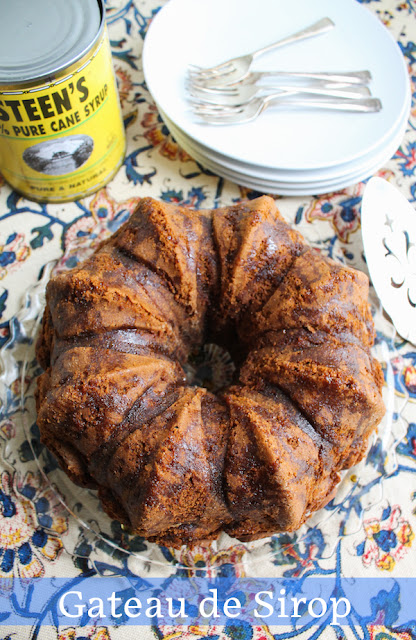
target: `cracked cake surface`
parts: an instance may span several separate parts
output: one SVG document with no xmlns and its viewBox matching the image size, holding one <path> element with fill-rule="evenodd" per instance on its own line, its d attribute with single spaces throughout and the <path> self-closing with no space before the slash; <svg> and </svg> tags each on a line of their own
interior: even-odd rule
<svg viewBox="0 0 416 640">
<path fill-rule="evenodd" d="M 38 379 L 37 398 L 38 423 L 43 441 L 72 480 L 79 485 L 96 488 L 107 513 L 144 538 L 169 546 L 192 545 L 215 539 L 223 531 L 243 541 L 298 529 L 310 514 L 324 506 L 333 495 L 342 472 L 365 456 L 368 440 L 384 414 L 381 367 L 370 351 L 375 335 L 368 300 L 368 276 L 317 253 L 281 217 L 272 198 L 265 196 L 220 209 L 196 211 L 144 197 L 129 220 L 88 259 L 73 269 L 54 276 L 48 284 L 42 330 L 37 343 L 37 358 L 44 371 Z M 234 359 L 237 369 L 232 383 L 215 394 L 188 381 L 185 371 L 188 358 L 207 340 L 227 347 Z"/>
</svg>

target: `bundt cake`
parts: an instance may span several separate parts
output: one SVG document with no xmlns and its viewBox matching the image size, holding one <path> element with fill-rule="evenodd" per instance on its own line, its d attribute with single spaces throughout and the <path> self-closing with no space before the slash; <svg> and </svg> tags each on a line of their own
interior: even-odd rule
<svg viewBox="0 0 416 640">
<path fill-rule="evenodd" d="M 368 303 L 368 278 L 362 273 L 338 263 L 313 250 L 281 217 L 272 198 L 266 196 L 218 210 L 196 211 L 143 198 L 131 218 L 84 263 L 51 279 L 36 356 L 45 372 L 39 377 L 37 395 L 38 421 L 43 443 L 54 453 L 63 469 L 78 484 L 97 489 L 105 511 L 137 534 L 170 547 L 215 539 L 222 530 L 241 540 L 251 540 L 282 531 L 295 531 L 312 512 L 324 506 L 333 495 L 341 470 L 349 468 L 364 456 L 369 436 L 384 415 L 381 367 L 369 352 L 375 335 Z M 236 373 L 233 383 L 215 394 L 186 380 L 184 364 L 205 340 L 225 346 L 235 359 Z"/>
</svg>

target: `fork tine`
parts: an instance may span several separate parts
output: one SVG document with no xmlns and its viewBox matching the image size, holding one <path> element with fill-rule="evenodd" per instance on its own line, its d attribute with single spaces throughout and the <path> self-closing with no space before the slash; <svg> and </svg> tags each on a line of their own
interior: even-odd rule
<svg viewBox="0 0 416 640">
<path fill-rule="evenodd" d="M 195 72 L 199 72 L 200 71 L 204 68 L 198 65 L 192 64 L 194 63 L 189 63 L 188 66 L 188 70 L 193 71 L 191 70 L 195 70 Z"/>
<path fill-rule="evenodd" d="M 239 113 L 243 110 L 245 105 L 224 106 L 220 105 L 216 105 L 200 103 L 192 103 L 194 113 L 204 114 L 223 115 L 225 116 Z"/>
<path fill-rule="evenodd" d="M 221 78 L 221 82 L 226 83 L 229 76 L 233 76 L 231 75 L 234 74 L 234 65 L 227 63 L 221 68 L 215 69 L 217 70 L 202 71 L 195 74 L 195 72 L 190 72 L 189 76 L 202 81 L 215 81 Z"/>
<path fill-rule="evenodd" d="M 234 86 L 223 90 L 223 88 L 216 89 L 215 87 L 206 87 L 205 85 L 187 80 L 185 83 L 185 89 L 189 91 L 193 91 L 209 95 L 209 94 L 234 95 L 238 95 L 240 87 L 238 86 Z"/>
<path fill-rule="evenodd" d="M 221 75 L 227 72 L 227 69 L 233 70 L 233 65 L 232 61 L 227 61 L 210 68 L 205 68 L 194 65 L 188 65 L 192 68 L 188 68 L 189 73 L 195 75 L 199 77 L 209 78 L 217 75 Z"/>
<path fill-rule="evenodd" d="M 252 120 L 256 118 L 260 110 L 257 110 L 253 113 L 248 113 L 242 109 L 237 112 L 235 110 L 228 112 L 209 112 L 194 110 L 194 114 L 200 123 L 222 125 L 243 123 Z"/>
<path fill-rule="evenodd" d="M 239 87 L 233 87 L 223 91 L 222 89 L 218 90 L 211 88 L 207 88 L 201 85 L 195 84 L 196 83 L 185 82 L 185 87 L 186 91 L 192 95 L 200 96 L 198 95 L 217 96 L 219 95 L 232 97 L 239 95 Z"/>
<path fill-rule="evenodd" d="M 239 90 L 240 84 L 233 85 L 219 86 L 219 89 L 215 86 L 206 86 L 206 82 L 204 79 L 197 77 L 189 76 L 185 78 L 185 86 L 199 91 L 208 92 L 217 92 L 219 91 L 228 94 L 233 94 Z"/>
</svg>

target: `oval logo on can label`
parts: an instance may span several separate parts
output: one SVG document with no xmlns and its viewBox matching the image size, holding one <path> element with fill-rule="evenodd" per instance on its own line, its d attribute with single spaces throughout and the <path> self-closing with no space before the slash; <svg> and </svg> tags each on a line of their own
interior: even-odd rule
<svg viewBox="0 0 416 640">
<path fill-rule="evenodd" d="M 23 153 L 23 158 L 27 165 L 35 171 L 48 175 L 64 175 L 73 172 L 84 164 L 89 159 L 94 147 L 93 139 L 89 136 L 84 134 L 66 136 L 60 139 L 47 141 L 39 143 L 27 148 Z"/>
</svg>

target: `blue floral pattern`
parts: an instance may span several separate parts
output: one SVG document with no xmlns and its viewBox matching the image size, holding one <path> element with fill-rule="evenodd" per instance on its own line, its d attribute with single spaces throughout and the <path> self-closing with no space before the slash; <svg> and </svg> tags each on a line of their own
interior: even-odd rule
<svg viewBox="0 0 416 640">
<path fill-rule="evenodd" d="M 45 563 L 57 560 L 63 548 L 62 535 L 66 533 L 68 517 L 63 505 L 59 503 L 57 491 L 40 479 L 40 475 L 27 472 L 23 478 L 17 470 L 13 475 L 4 470 L 0 482 L 0 508 L 2 520 L 0 535 L 0 578 L 14 577 L 29 578 L 42 577 L 45 573 Z"/>
</svg>

